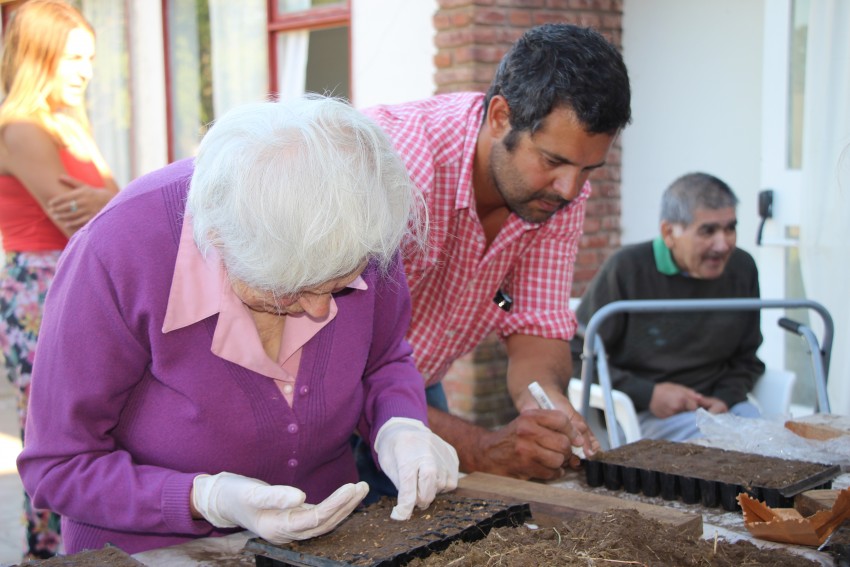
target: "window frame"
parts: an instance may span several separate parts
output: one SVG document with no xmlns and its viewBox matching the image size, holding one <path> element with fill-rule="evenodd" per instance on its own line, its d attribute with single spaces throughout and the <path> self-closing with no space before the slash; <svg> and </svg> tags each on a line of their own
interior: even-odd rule
<svg viewBox="0 0 850 567">
<path fill-rule="evenodd" d="M 321 6 L 284 14 L 278 14 L 276 8 L 277 0 L 267 0 L 268 28 L 268 41 L 267 45 L 269 66 L 268 74 L 269 78 L 268 87 L 269 94 L 279 92 L 278 84 L 276 38 L 278 33 L 305 30 L 311 31 L 321 29 L 346 26 L 348 30 L 348 44 L 349 70 L 352 64 L 351 49 L 351 1 L 347 0 L 328 6 Z M 352 77 L 349 73 L 348 82 L 349 92 L 351 92 Z"/>
</svg>

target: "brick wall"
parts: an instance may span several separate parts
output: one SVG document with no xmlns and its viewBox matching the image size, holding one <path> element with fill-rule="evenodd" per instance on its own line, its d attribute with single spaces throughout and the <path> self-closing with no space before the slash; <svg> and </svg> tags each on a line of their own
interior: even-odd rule
<svg viewBox="0 0 850 567">
<path fill-rule="evenodd" d="M 437 92 L 486 91 L 500 59 L 512 43 L 528 28 L 545 23 L 563 22 L 592 27 L 604 35 L 617 46 L 621 47 L 622 0 L 439 0 L 439 8 L 434 18 L 437 53 L 435 57 Z M 506 390 L 505 375 L 507 364 L 504 347 L 496 337 L 490 336 L 473 352 L 457 361 L 444 381 L 452 412 L 486 427 L 494 427 L 509 422 L 516 414 Z M 617 141 L 609 154 L 606 166 L 592 176 L 593 194 L 588 202 L 584 231 L 577 260 L 574 268 L 573 297 L 580 297 L 601 263 L 620 245 L 620 145 Z"/>
</svg>

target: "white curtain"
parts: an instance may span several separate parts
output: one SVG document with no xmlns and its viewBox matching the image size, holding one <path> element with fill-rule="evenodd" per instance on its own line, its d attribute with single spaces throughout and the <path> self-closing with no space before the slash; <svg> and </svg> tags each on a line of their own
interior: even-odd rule
<svg viewBox="0 0 850 567">
<path fill-rule="evenodd" d="M 808 298 L 822 303 L 831 313 L 835 326 L 835 338 L 829 375 L 828 392 L 833 413 L 850 414 L 850 296 L 846 287 L 850 281 L 850 24 L 850 3 L 845 0 L 818 0 L 811 3 L 807 45 L 803 143 L 803 184 L 804 192 L 800 236 L 800 256 L 805 287 Z"/>
<path fill-rule="evenodd" d="M 120 188 L 124 187 L 133 177 L 130 154 L 130 123 L 131 119 L 130 104 L 128 56 L 125 21 L 126 17 L 124 3 L 117 3 L 112 0 L 85 0 L 82 5 L 82 12 L 94 28 L 96 36 L 96 58 L 94 64 L 93 78 L 87 90 L 88 109 L 94 137 Z"/>
<path fill-rule="evenodd" d="M 266 100 L 268 88 L 268 74 L 266 0 L 209 0 L 210 34 L 212 57 L 213 103 L 215 116 L 220 116 L 229 109 L 244 103 Z"/>
<path fill-rule="evenodd" d="M 299 96 L 305 93 L 309 42 L 309 31 L 304 30 L 277 34 L 276 39 L 277 61 L 278 97 L 282 100 Z"/>
</svg>

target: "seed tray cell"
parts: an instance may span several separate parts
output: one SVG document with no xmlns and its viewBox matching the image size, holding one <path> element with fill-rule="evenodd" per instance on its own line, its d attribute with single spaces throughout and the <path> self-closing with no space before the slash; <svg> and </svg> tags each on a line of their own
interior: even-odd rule
<svg viewBox="0 0 850 567">
<path fill-rule="evenodd" d="M 356 511 L 333 531 L 328 534 L 309 540 L 278 546 L 259 538 L 250 539 L 244 549 L 255 554 L 257 567 L 297 566 L 322 567 L 401 567 L 415 558 L 424 558 L 432 553 L 444 550 L 453 542 L 459 540 L 469 542 L 484 538 L 493 527 L 518 526 L 531 516 L 529 504 L 507 504 L 501 501 L 459 497 L 452 495 L 440 495 L 427 510 L 414 510 L 413 518 L 405 523 L 389 519 L 392 503 L 387 499 Z"/>
<path fill-rule="evenodd" d="M 604 486 L 611 490 L 623 489 L 630 493 L 662 498 L 666 500 L 680 500 L 687 504 L 700 504 L 708 508 L 720 506 L 727 511 L 741 510 L 736 497 L 742 491 L 772 507 L 793 507 L 793 496 L 808 489 L 831 488 L 832 481 L 840 472 L 840 466 L 784 460 L 690 444 L 664 441 L 642 440 L 613 450 L 597 454 L 594 459 L 583 461 L 588 485 L 593 487 Z M 770 477 L 772 470 L 782 479 Z"/>
<path fill-rule="evenodd" d="M 719 505 L 728 511 L 740 510 L 737 500 L 737 494 L 744 492 L 766 503 L 770 507 L 788 508 L 793 506 L 795 492 L 789 496 L 783 495 L 783 490 L 756 486 L 747 486 L 643 469 L 600 463 L 592 461 L 585 461 L 587 483 L 593 487 L 604 486 L 611 490 L 623 489 L 632 494 L 642 493 L 647 496 L 659 496 L 667 501 L 680 500 L 687 504 L 701 504 L 706 507 L 715 507 Z M 815 483 L 808 489 L 829 489 L 832 485 L 832 478 L 820 484 Z M 631 468 L 638 473 L 624 472 Z M 602 475 L 591 469 L 599 469 Z"/>
</svg>

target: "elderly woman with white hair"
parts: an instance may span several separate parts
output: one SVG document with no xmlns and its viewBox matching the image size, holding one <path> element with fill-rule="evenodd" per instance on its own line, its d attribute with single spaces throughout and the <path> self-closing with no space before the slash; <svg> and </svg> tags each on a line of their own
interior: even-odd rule
<svg viewBox="0 0 850 567">
<path fill-rule="evenodd" d="M 47 301 L 33 383 L 27 444 L 17 463 L 24 485 L 36 505 L 61 513 L 67 553 L 101 547 L 108 542 L 131 554 L 244 528 L 278 544 L 329 532 L 359 504 L 369 487 L 359 482 L 349 441 L 354 430 L 371 443 L 379 463 L 400 489 L 394 519 L 408 519 L 414 506 L 426 507 L 438 493 L 456 487 L 459 463 L 453 448 L 427 429 L 423 382 L 404 337 L 410 318 L 410 300 L 397 249 L 415 222 L 413 190 L 405 169 L 380 129 L 342 101 L 314 96 L 282 103 L 256 103 L 235 109 L 217 121 L 203 139 L 196 159 L 181 161 L 137 180 L 70 241 Z"/>
</svg>

